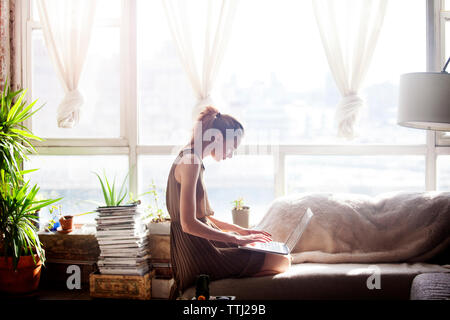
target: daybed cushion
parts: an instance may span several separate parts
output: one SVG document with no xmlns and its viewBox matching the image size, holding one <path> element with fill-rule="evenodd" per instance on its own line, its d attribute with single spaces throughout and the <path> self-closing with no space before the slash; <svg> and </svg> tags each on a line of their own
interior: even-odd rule
<svg viewBox="0 0 450 320">
<path fill-rule="evenodd" d="M 450 247 L 450 192 L 434 192 L 394 192 L 381 194 L 373 197 L 359 194 L 309 193 L 291 194 L 274 200 L 257 228 L 269 232 L 275 241 L 285 242 L 303 216 L 307 208 L 311 208 L 314 214 L 313 218 L 291 253 L 294 263 L 381 263 L 426 262 Z"/>
<path fill-rule="evenodd" d="M 411 300 L 450 300 L 450 273 L 427 273 L 425 274 L 420 274 L 415 277 L 412 283 L 411 290 Z"/>
<path fill-rule="evenodd" d="M 433 272 L 450 272 L 450 268 L 446 268 L 442 266 L 423 263 L 373 264 L 336 264 L 305 263 L 301 264 L 293 264 L 287 272 L 273 276 L 223 279 L 210 282 L 210 295 L 232 295 L 241 300 L 263 299 L 272 300 L 322 299 L 409 299 L 412 280 L 419 274 Z M 380 277 L 380 289 L 367 289 L 367 279 L 379 271 Z M 185 290 L 181 299 L 191 299 L 195 294 L 195 285 Z M 371 284 L 376 284 L 374 279 Z"/>
</svg>

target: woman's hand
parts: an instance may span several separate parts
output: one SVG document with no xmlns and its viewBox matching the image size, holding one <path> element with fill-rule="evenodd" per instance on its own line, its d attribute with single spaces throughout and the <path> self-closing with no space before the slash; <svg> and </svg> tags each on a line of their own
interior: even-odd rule
<svg viewBox="0 0 450 320">
<path fill-rule="evenodd" d="M 258 242 L 269 242 L 273 240 L 268 236 L 264 234 L 260 233 L 253 233 L 255 234 L 241 235 L 236 235 L 235 238 L 236 239 L 235 244 L 243 246 L 251 243 Z"/>
<path fill-rule="evenodd" d="M 260 234 L 264 235 L 270 238 L 272 237 L 272 235 L 265 231 L 261 230 L 257 230 L 241 228 L 239 231 L 240 236 L 241 235 L 245 235 Z M 272 242 L 272 239 L 271 240 Z"/>
</svg>

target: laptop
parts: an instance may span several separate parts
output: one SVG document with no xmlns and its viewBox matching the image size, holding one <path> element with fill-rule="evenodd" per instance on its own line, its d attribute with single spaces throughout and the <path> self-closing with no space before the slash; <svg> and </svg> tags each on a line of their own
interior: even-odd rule
<svg viewBox="0 0 450 320">
<path fill-rule="evenodd" d="M 264 243 L 260 242 L 256 242 L 248 244 L 244 246 L 238 246 L 238 248 L 249 250 L 264 252 L 286 255 L 288 255 L 297 243 L 304 232 L 310 221 L 313 215 L 313 214 L 310 208 L 308 208 L 302 218 L 300 222 L 292 232 L 288 238 L 285 243 L 272 241 Z"/>
</svg>

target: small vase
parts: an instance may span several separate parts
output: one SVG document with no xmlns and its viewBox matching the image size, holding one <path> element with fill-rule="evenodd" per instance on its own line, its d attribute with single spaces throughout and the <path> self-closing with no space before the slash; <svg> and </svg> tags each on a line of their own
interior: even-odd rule
<svg viewBox="0 0 450 320">
<path fill-rule="evenodd" d="M 233 209 L 232 210 L 233 224 L 239 225 L 240 226 L 244 228 L 249 228 L 249 224 L 250 208 L 247 206 L 243 206 L 241 210 Z"/>
<path fill-rule="evenodd" d="M 65 231 L 72 231 L 73 225 L 73 216 L 68 215 L 60 218 L 59 221 L 61 225 L 61 229 Z"/>
</svg>

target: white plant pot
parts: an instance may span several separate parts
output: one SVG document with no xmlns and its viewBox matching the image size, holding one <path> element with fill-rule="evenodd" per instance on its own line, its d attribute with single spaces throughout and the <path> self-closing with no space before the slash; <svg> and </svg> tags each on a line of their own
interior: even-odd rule
<svg viewBox="0 0 450 320">
<path fill-rule="evenodd" d="M 246 206 L 243 206 L 243 209 L 241 210 L 232 209 L 232 213 L 233 223 L 234 224 L 238 225 L 244 228 L 249 228 L 249 222 L 250 212 L 250 208 Z"/>
<path fill-rule="evenodd" d="M 166 221 L 162 222 L 152 222 L 148 223 L 148 227 L 149 231 L 150 234 L 165 235 L 169 235 L 170 233 L 170 221 Z"/>
</svg>

